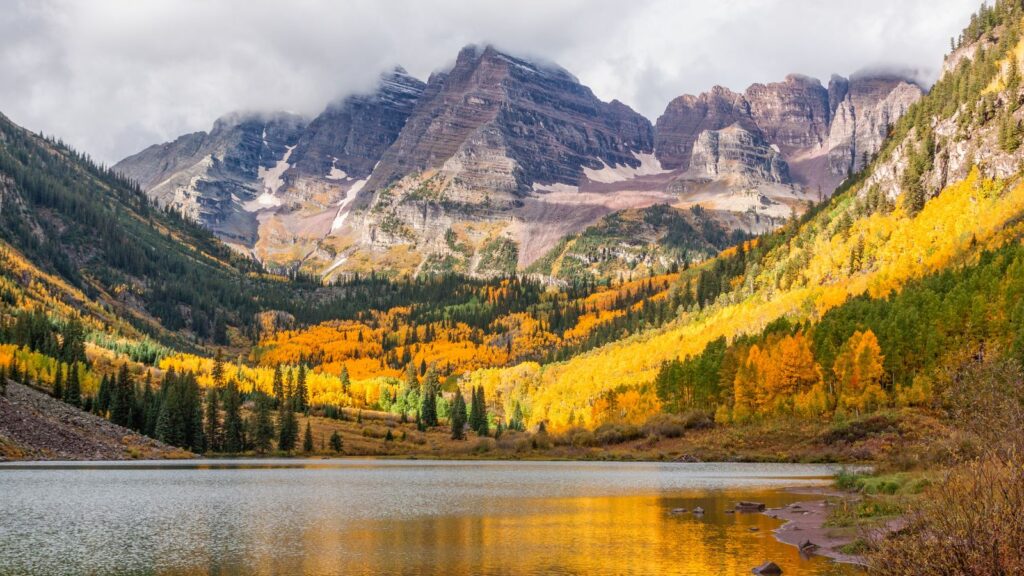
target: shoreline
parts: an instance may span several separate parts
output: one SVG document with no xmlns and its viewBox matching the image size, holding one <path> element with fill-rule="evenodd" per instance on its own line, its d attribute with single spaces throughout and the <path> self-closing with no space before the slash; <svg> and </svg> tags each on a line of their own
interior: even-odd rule
<svg viewBox="0 0 1024 576">
<path fill-rule="evenodd" d="M 802 555 L 826 557 L 838 563 L 867 567 L 867 562 L 864 555 L 844 552 L 840 549 L 860 538 L 897 531 L 902 527 L 905 521 L 903 517 L 892 519 L 866 532 L 843 533 L 842 529 L 825 526 L 832 506 L 826 498 L 856 499 L 856 493 L 841 490 L 831 487 L 814 488 L 792 487 L 784 490 L 792 493 L 823 497 L 819 499 L 802 500 L 782 507 L 766 509 L 761 513 L 767 517 L 784 521 L 782 525 L 771 532 L 778 542 L 796 547 Z"/>
</svg>

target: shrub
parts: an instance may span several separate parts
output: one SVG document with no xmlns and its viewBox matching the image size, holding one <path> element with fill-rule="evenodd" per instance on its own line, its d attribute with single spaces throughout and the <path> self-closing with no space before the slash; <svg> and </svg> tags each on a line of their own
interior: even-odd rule
<svg viewBox="0 0 1024 576">
<path fill-rule="evenodd" d="M 1018 456 L 1006 459 L 992 456 L 983 460 L 959 466 L 944 482 L 929 488 L 919 510 L 910 515 L 907 528 L 890 537 L 874 541 L 869 559 L 871 572 L 894 576 L 928 574 L 1024 574 L 1024 517 L 1021 513 L 1021 506 L 1024 501 L 1024 459 Z"/>
<path fill-rule="evenodd" d="M 683 417 L 678 415 L 660 413 L 653 416 L 643 425 L 643 431 L 648 436 L 656 436 L 664 438 L 677 438 L 683 436 L 686 428 Z"/>
<path fill-rule="evenodd" d="M 594 435 L 597 443 L 605 446 L 624 442 L 637 439 L 644 435 L 641 429 L 632 425 L 612 423 L 605 423 L 594 430 Z"/>
<path fill-rule="evenodd" d="M 587 447 L 596 445 L 596 440 L 593 433 L 583 428 L 575 427 L 567 430 L 553 440 L 556 445 L 580 447 Z"/>
<path fill-rule="evenodd" d="M 853 443 L 874 436 L 889 432 L 894 432 L 898 430 L 898 422 L 891 416 L 887 414 L 876 414 L 835 424 L 829 430 L 824 433 L 822 438 L 823 442 L 830 445 L 838 443 Z"/>
</svg>

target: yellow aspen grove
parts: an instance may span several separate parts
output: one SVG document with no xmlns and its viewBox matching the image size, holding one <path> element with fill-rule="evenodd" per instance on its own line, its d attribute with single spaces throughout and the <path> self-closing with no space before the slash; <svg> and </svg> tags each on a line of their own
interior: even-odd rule
<svg viewBox="0 0 1024 576">
<path fill-rule="evenodd" d="M 884 358 L 876 336 L 870 329 L 863 332 L 857 331 L 843 344 L 833 366 L 837 387 L 836 392 L 840 408 L 857 412 L 869 411 L 885 402 L 886 395 L 880 384 L 884 373 L 883 362 Z"/>
</svg>

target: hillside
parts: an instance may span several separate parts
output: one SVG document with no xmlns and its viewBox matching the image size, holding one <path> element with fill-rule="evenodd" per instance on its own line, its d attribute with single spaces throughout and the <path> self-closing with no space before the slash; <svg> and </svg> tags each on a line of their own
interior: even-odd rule
<svg viewBox="0 0 1024 576">
<path fill-rule="evenodd" d="M 127 459 L 148 459 L 190 456 L 187 452 L 164 444 L 59 401 L 35 389 L 12 381 L 8 381 L 5 395 L 0 395 L 0 459 L 118 460 Z"/>
<path fill-rule="evenodd" d="M 309 292 L 324 292 L 319 283 L 308 283 L 301 276 L 289 283 L 286 278 L 265 273 L 258 263 L 231 250 L 208 231 L 174 210 L 157 207 L 134 183 L 58 142 L 29 132 L 0 115 L 0 252 L 6 264 L 0 269 L 5 293 L 0 311 L 8 317 L 18 310 L 40 305 L 60 320 L 80 311 L 90 330 L 135 340 L 150 338 L 180 349 L 198 349 L 206 345 L 244 345 L 259 334 L 261 312 L 279 310 L 300 314 Z"/>
</svg>

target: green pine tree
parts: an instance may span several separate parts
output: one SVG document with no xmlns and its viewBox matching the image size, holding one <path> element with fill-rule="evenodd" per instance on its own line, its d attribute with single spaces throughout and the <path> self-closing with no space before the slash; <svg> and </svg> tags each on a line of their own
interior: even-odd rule
<svg viewBox="0 0 1024 576">
<path fill-rule="evenodd" d="M 245 435 L 245 428 L 241 413 L 241 397 L 235 382 L 232 378 L 227 384 L 224 394 L 224 420 L 222 442 L 222 451 L 229 453 L 238 453 L 244 451 L 246 442 Z"/>
<path fill-rule="evenodd" d="M 66 396 L 63 381 L 64 380 L 63 373 L 63 364 L 58 363 L 52 387 L 52 396 L 57 399 L 66 401 Z"/>
<path fill-rule="evenodd" d="M 457 389 L 452 403 L 450 420 L 451 426 L 451 435 L 452 439 L 460 440 L 465 438 L 464 429 L 467 421 L 465 400 L 462 394 L 461 389 Z"/>
<path fill-rule="evenodd" d="M 307 453 L 311 453 L 314 449 L 313 442 L 313 438 L 311 430 L 310 420 L 307 418 L 304 436 L 303 447 L 303 451 Z"/>
<path fill-rule="evenodd" d="M 276 364 L 274 369 L 272 389 L 277 408 L 279 407 L 285 402 L 285 394 L 282 370 L 280 364 Z"/>
<path fill-rule="evenodd" d="M 267 452 L 271 449 L 273 439 L 275 435 L 274 424 L 270 412 L 270 400 L 264 396 L 260 396 L 256 402 L 256 410 L 254 423 L 253 440 L 253 447 L 256 452 L 262 454 Z"/>
<path fill-rule="evenodd" d="M 343 365 L 340 375 L 340 384 L 342 392 L 346 396 L 350 394 L 350 378 L 349 373 L 346 366 Z"/>
<path fill-rule="evenodd" d="M 298 371 L 294 393 L 294 400 L 295 410 L 299 412 L 304 412 L 308 409 L 309 403 L 308 392 L 306 383 L 307 377 L 306 369 L 304 364 L 300 364 Z"/>
<path fill-rule="evenodd" d="M 205 413 L 205 425 L 204 434 L 206 441 L 206 452 L 218 452 L 222 450 L 221 441 L 221 428 L 219 412 L 219 396 L 217 387 L 208 388 L 206 395 Z"/>
<path fill-rule="evenodd" d="M 438 425 L 438 420 L 436 400 L 438 385 L 436 373 L 431 368 L 427 370 L 422 388 L 421 414 L 422 422 L 425 427 L 433 427 Z"/>
<path fill-rule="evenodd" d="M 343 446 L 341 436 L 336 429 L 332 434 L 330 438 L 330 445 L 333 451 L 337 453 L 341 452 Z"/>
<path fill-rule="evenodd" d="M 70 404 L 77 407 L 81 407 L 81 391 L 79 371 L 79 366 L 76 359 L 68 368 L 68 373 L 64 393 L 65 401 Z"/>
<path fill-rule="evenodd" d="M 287 401 L 279 412 L 279 421 L 278 450 L 288 452 L 294 450 L 298 439 L 298 423 L 294 412 L 290 410 Z"/>
</svg>

